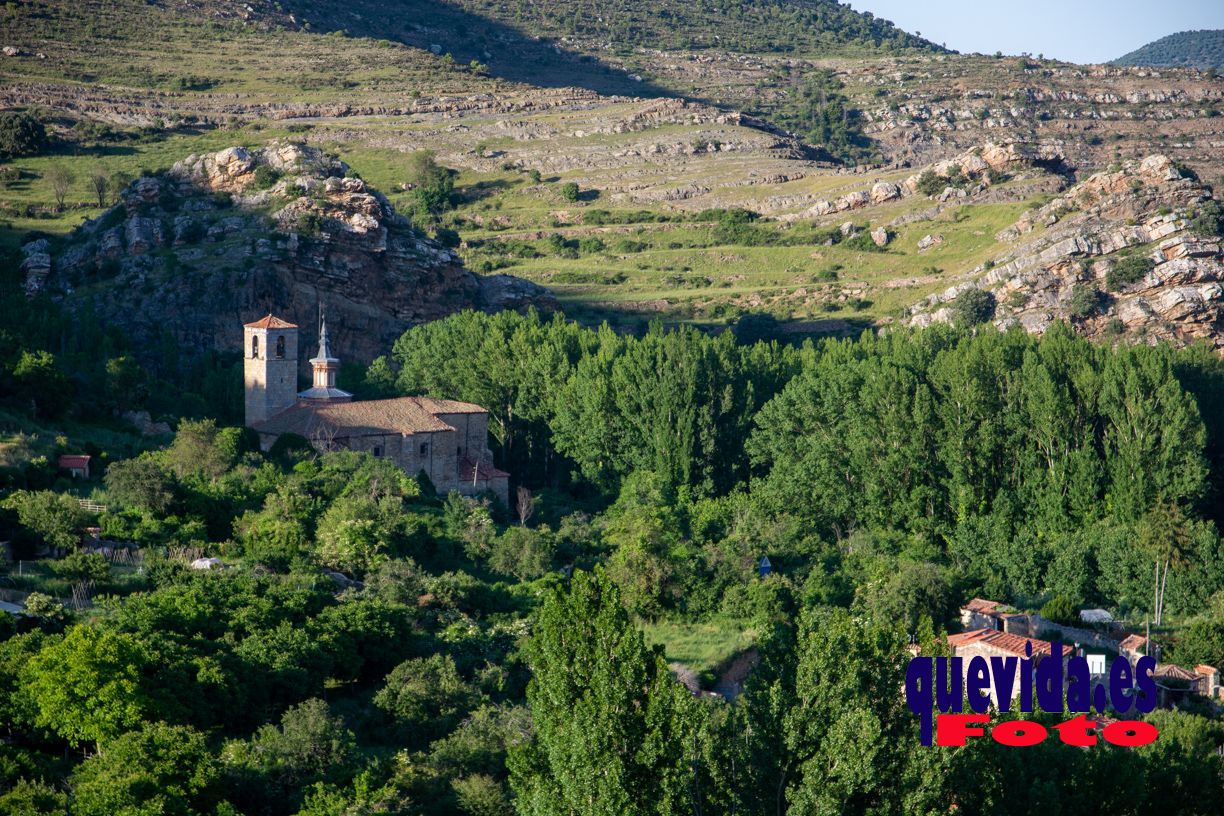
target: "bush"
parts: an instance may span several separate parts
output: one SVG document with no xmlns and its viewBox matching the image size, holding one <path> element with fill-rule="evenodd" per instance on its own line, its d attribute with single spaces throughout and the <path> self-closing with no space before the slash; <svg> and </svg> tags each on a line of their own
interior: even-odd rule
<svg viewBox="0 0 1224 816">
<path fill-rule="evenodd" d="M 985 290 L 974 288 L 965 291 L 958 295 L 952 306 L 954 321 L 959 325 L 967 327 L 975 326 L 990 320 L 994 317 L 996 306 L 996 300 L 993 294 Z"/>
<path fill-rule="evenodd" d="M 1205 237 L 1217 237 L 1224 236 L 1224 210 L 1217 201 L 1212 200 L 1202 205 L 1191 223 L 1191 230 L 1196 233 Z"/>
<path fill-rule="evenodd" d="M 584 254 L 597 254 L 605 251 L 606 247 L 605 243 L 600 239 L 596 237 L 588 237 L 580 239 L 578 247 L 580 252 Z"/>
<path fill-rule="evenodd" d="M 452 249 L 459 247 L 462 241 L 460 235 L 456 230 L 448 228 L 438 228 L 435 233 L 435 240 L 445 247 Z"/>
<path fill-rule="evenodd" d="M 843 246 L 848 249 L 861 252 L 873 252 L 882 253 L 887 251 L 886 247 L 877 245 L 868 232 L 863 231 L 843 241 Z"/>
<path fill-rule="evenodd" d="M 48 140 L 43 124 L 26 112 L 9 111 L 0 113 L 0 158 L 10 158 L 37 154 L 47 147 Z"/>
<path fill-rule="evenodd" d="M 1078 615 L 1073 602 L 1064 596 L 1056 595 L 1040 609 L 1040 614 L 1046 619 L 1058 624 L 1072 624 L 1078 622 Z"/>
<path fill-rule="evenodd" d="M 1077 283 L 1073 288 L 1071 295 L 1067 303 L 1068 313 L 1072 318 L 1085 319 L 1096 313 L 1102 302 L 1102 293 L 1093 286 L 1083 283 Z"/>
<path fill-rule="evenodd" d="M 1152 259 L 1144 255 L 1130 255 L 1118 259 L 1106 275 L 1106 285 L 1108 290 L 1112 292 L 1120 291 L 1127 285 L 1134 283 L 1142 279 L 1151 272 L 1155 265 Z"/>
<path fill-rule="evenodd" d="M 573 182 L 567 182 L 561 186 L 559 192 L 562 198 L 568 202 L 577 202 L 579 199 L 580 190 L 578 185 Z"/>
<path fill-rule="evenodd" d="M 259 165 L 254 172 L 252 187 L 256 190 L 265 190 L 270 188 L 276 184 L 280 177 L 279 173 L 271 167 L 267 165 Z"/>
<path fill-rule="evenodd" d="M 922 194 L 928 196 L 936 195 L 942 192 L 947 185 L 947 180 L 941 177 L 931 170 L 926 170 L 919 178 L 917 185 L 918 191 Z"/>
</svg>

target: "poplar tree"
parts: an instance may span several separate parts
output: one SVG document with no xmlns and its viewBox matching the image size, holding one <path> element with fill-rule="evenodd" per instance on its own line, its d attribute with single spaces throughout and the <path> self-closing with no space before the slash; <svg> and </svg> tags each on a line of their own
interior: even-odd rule
<svg viewBox="0 0 1224 816">
<path fill-rule="evenodd" d="M 686 690 L 671 677 L 659 649 L 647 647 L 623 606 L 614 584 L 599 570 L 592 574 L 575 572 L 570 589 L 556 589 L 541 610 L 526 651 L 533 676 L 526 693 L 534 724 L 534 737 L 511 750 L 508 761 L 518 812 L 524 816 L 637 816 L 692 813 L 694 771 L 692 755 L 701 711 Z"/>
</svg>

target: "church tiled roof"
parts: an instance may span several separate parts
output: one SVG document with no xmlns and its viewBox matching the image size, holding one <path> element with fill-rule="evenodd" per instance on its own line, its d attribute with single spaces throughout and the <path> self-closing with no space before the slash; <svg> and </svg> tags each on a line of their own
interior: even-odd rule
<svg viewBox="0 0 1224 816">
<path fill-rule="evenodd" d="M 278 329 L 299 328 L 294 324 L 290 323 L 274 316 L 271 314 L 254 322 L 245 324 L 245 327 L 263 329 Z"/>
<path fill-rule="evenodd" d="M 278 435 L 288 433 L 297 434 L 309 439 L 320 433 L 332 434 L 338 437 L 435 432 L 454 432 L 454 428 L 441 420 L 423 406 L 420 398 L 403 397 L 399 398 L 314 405 L 299 405 L 274 416 L 254 426 L 258 432 Z M 451 402 L 446 400 L 430 400 L 430 404 Z"/>
<path fill-rule="evenodd" d="M 454 414 L 477 413 L 487 413 L 486 409 L 479 405 L 454 400 L 437 398 L 425 396 L 407 398 L 416 401 L 425 410 L 433 414 Z"/>
</svg>

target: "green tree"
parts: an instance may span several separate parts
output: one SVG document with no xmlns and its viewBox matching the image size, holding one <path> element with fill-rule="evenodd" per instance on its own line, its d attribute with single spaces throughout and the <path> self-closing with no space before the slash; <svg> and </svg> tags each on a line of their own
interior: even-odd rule
<svg viewBox="0 0 1224 816">
<path fill-rule="evenodd" d="M 209 750 L 203 734 L 190 728 L 154 722 L 118 737 L 107 744 L 105 751 L 89 758 L 74 770 L 71 777 L 73 793 L 73 813 L 82 816 L 191 816 L 210 812 L 217 799 L 220 777 L 218 765 Z"/>
<path fill-rule="evenodd" d="M 417 219 L 422 221 L 435 222 L 440 214 L 451 207 L 454 188 L 454 171 L 438 165 L 434 151 L 424 150 L 412 154 L 409 158 L 406 170 L 409 183 L 413 185 L 412 195 Z"/>
<path fill-rule="evenodd" d="M 156 456 L 146 454 L 136 458 L 115 462 L 107 467 L 105 482 L 109 499 L 120 505 L 136 508 L 160 515 L 166 513 L 174 500 L 174 481 Z"/>
<path fill-rule="evenodd" d="M 238 429 L 219 429 L 213 419 L 195 420 L 183 419 L 178 426 L 173 443 L 164 453 L 166 466 L 180 479 L 194 479 L 211 480 L 219 478 L 232 466 L 238 454 Z"/>
<path fill-rule="evenodd" d="M 56 574 L 61 575 L 75 581 L 87 581 L 104 582 L 110 577 L 110 564 L 102 554 L 76 551 L 51 563 Z"/>
<path fill-rule="evenodd" d="M 355 497 L 346 497 L 335 500 L 319 520 L 315 553 L 321 564 L 344 572 L 364 574 L 386 560 L 405 521 L 402 503 L 398 498 L 386 497 L 380 501 Z"/>
<path fill-rule="evenodd" d="M 556 589 L 542 606 L 526 653 L 533 674 L 527 693 L 535 728 L 531 741 L 512 748 L 508 759 L 518 812 L 527 816 L 582 813 L 591 816 L 626 816 L 688 812 L 692 805 L 692 773 L 686 752 L 695 736 L 698 712 L 690 695 L 670 675 L 660 653 L 648 649 L 621 604 L 615 586 L 598 571 L 593 574 L 575 572 L 570 589 Z"/>
<path fill-rule="evenodd" d="M 496 572 L 506 575 L 511 575 L 522 581 L 538 578 L 547 573 L 551 567 L 555 547 L 550 532 L 546 529 L 530 529 L 523 527 L 511 527 L 494 540 L 489 560 L 489 566 Z"/>
<path fill-rule="evenodd" d="M 12 816 L 67 816 L 67 795 L 43 781 L 32 781 L 21 778 L 9 789 L 0 793 L 0 812 Z"/>
<path fill-rule="evenodd" d="M 428 658 L 416 658 L 400 664 L 388 675 L 384 686 L 374 697 L 375 706 L 391 715 L 407 734 L 416 735 L 416 739 L 429 735 L 438 736 L 450 730 L 460 719 L 481 702 L 481 695 L 459 675 L 453 659 L 450 655 L 435 655 Z"/>
<path fill-rule="evenodd" d="M 56 163 L 48 166 L 44 173 L 44 177 L 47 182 L 56 201 L 57 211 L 63 211 L 67 196 L 71 191 L 76 181 L 76 176 L 70 168 L 60 163 Z"/>
<path fill-rule="evenodd" d="M 42 123 L 29 113 L 16 111 L 0 111 L 0 159 L 7 160 L 23 156 L 34 155 L 44 150 L 48 143 L 46 131 Z"/>
<path fill-rule="evenodd" d="M 75 746 L 87 741 L 102 745 L 144 721 L 150 709 L 150 701 L 142 688 L 141 679 L 147 666 L 145 653 L 136 640 L 130 636 L 91 626 L 80 625 L 70 628 L 62 640 L 48 645 L 27 666 L 23 676 L 35 708 L 35 723 L 54 732 Z"/>
<path fill-rule="evenodd" d="M 1139 527 L 1139 546 L 1155 563 L 1153 602 L 1154 622 L 1158 625 L 1162 623 L 1165 597 L 1170 569 L 1175 566 L 1182 567 L 1188 562 L 1191 554 L 1191 534 L 1187 521 L 1180 508 L 1174 503 L 1161 500 L 1157 502 L 1141 520 Z"/>
<path fill-rule="evenodd" d="M 35 412 L 39 417 L 54 418 L 62 417 L 72 405 L 73 387 L 71 381 L 61 370 L 52 354 L 45 351 L 23 351 L 12 371 L 15 395 L 34 407 Z"/>
<path fill-rule="evenodd" d="M 962 292 L 957 296 L 952 305 L 952 310 L 955 322 L 959 325 L 969 327 L 975 326 L 986 322 L 992 319 L 995 313 L 996 303 L 994 295 L 988 291 L 976 288 L 971 288 Z"/>
<path fill-rule="evenodd" d="M 75 498 L 69 495 L 47 491 L 18 491 L 4 500 L 4 506 L 16 511 L 19 522 L 37 535 L 51 547 L 59 549 L 70 549 L 79 542 L 83 527 L 88 523 L 89 517 Z"/>
</svg>

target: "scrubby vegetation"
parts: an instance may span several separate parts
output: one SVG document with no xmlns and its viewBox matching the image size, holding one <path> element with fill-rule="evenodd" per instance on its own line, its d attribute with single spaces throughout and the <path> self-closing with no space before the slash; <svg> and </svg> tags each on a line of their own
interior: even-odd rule
<svg viewBox="0 0 1224 816">
<path fill-rule="evenodd" d="M 1190 67 L 1204 69 L 1224 67 L 1224 30 L 1198 30 L 1181 32 L 1163 37 L 1148 44 L 1115 60 L 1113 64 L 1128 65 L 1179 67 Z"/>
</svg>

